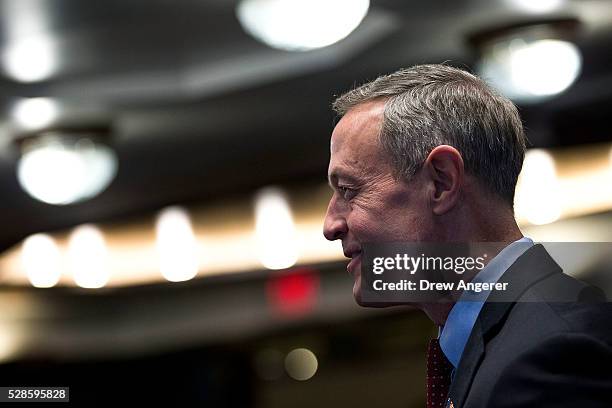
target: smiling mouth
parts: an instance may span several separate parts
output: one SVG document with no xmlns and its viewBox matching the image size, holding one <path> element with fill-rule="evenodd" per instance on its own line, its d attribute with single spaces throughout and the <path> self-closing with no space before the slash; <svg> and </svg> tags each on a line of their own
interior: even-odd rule
<svg viewBox="0 0 612 408">
<path fill-rule="evenodd" d="M 354 253 L 350 261 L 347 266 L 347 270 L 349 274 L 354 275 L 357 264 L 360 263 L 361 259 L 361 252 Z"/>
</svg>

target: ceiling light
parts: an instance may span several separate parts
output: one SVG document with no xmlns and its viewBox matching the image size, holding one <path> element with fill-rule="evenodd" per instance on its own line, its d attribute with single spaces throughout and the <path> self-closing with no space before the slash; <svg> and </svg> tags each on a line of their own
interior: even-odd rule
<svg viewBox="0 0 612 408">
<path fill-rule="evenodd" d="M 59 109 L 58 105 L 54 100 L 47 98 L 30 98 L 20 100 L 16 103 L 13 109 L 12 114 L 17 124 L 24 129 L 39 129 L 50 125 L 58 117 Z"/>
<path fill-rule="evenodd" d="M 21 260 L 22 266 L 28 277 L 32 285 L 39 288 L 46 288 L 55 286 L 59 280 L 61 274 L 60 269 L 60 251 L 54 239 L 50 236 L 46 234 L 36 234 L 30 236 L 23 242 L 21 252 Z"/>
<path fill-rule="evenodd" d="M 163 210 L 159 215 L 156 222 L 156 244 L 159 260 L 161 273 L 168 281 L 175 282 L 184 281 L 194 278 L 198 271 L 198 258 L 196 237 L 194 233 L 189 215 L 183 208 L 177 207 L 170 207 Z"/>
<path fill-rule="evenodd" d="M 561 93 L 570 87 L 578 77 L 581 71 L 582 63 L 581 53 L 572 40 L 578 37 L 581 26 L 580 22 L 574 19 L 560 19 L 499 28 L 495 27 L 471 35 L 470 41 L 481 55 L 477 68 L 479 75 L 506 96 L 518 102 L 537 102 Z"/>
<path fill-rule="evenodd" d="M 50 132 L 22 141 L 22 153 L 17 166 L 17 174 L 19 182 L 24 190 L 33 197 L 41 201 L 51 204 L 60 205 L 73 203 L 85 200 L 98 194 L 108 186 L 116 174 L 117 168 L 117 159 L 113 150 L 100 142 L 97 138 L 86 134 L 71 134 L 59 132 Z"/>
<path fill-rule="evenodd" d="M 527 12 L 536 13 L 540 13 L 551 12 L 559 9 L 566 2 L 563 0 L 505 0 L 509 4 Z"/>
<path fill-rule="evenodd" d="M 81 287 L 86 288 L 99 288 L 105 286 L 109 279 L 108 252 L 104 236 L 100 229 L 93 225 L 86 224 L 78 227 L 74 230 L 70 236 L 68 244 L 68 256 L 72 273 L 76 284 Z"/>
<path fill-rule="evenodd" d="M 34 37 L 12 43 L 7 47 L 2 56 L 2 60 L 5 72 L 14 79 L 21 82 L 32 82 L 44 80 L 50 77 L 56 70 L 58 65 L 56 48 L 53 42 L 47 37 Z"/>
<path fill-rule="evenodd" d="M 479 71 L 480 75 L 507 96 L 518 101 L 537 100 L 563 92 L 574 82 L 580 73 L 582 61 L 581 55 L 575 44 L 566 41 L 550 39 L 531 41 L 516 39 L 498 43 L 483 55 Z"/>
<path fill-rule="evenodd" d="M 515 202 L 515 210 L 517 217 L 525 219 L 532 224 L 539 225 L 551 223 L 560 218 L 561 214 L 561 202 L 559 181 L 557 177 L 556 166 L 553 156 L 547 151 L 540 149 L 531 149 L 527 151 L 517 186 Z"/>
<path fill-rule="evenodd" d="M 294 221 L 286 195 L 279 188 L 269 187 L 259 191 L 255 199 L 255 236 L 260 262 L 268 269 L 283 269 L 293 266 L 297 260 L 296 235 Z"/>
<path fill-rule="evenodd" d="M 324 47 L 340 41 L 357 28 L 368 12 L 369 0 L 242 0 L 238 5 L 236 10 L 237 18 L 247 33 L 268 45 L 275 48 L 293 51 L 304 51 Z"/>
</svg>

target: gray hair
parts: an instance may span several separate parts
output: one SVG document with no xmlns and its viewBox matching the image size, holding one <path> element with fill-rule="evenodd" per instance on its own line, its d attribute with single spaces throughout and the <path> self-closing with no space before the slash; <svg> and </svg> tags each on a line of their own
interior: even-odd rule
<svg viewBox="0 0 612 408">
<path fill-rule="evenodd" d="M 390 156 L 395 169 L 396 177 L 408 180 L 419 170 L 430 152 L 437 146 L 445 144 L 455 147 L 463 157 L 467 173 L 475 176 L 485 188 L 500 196 L 513 207 L 515 188 L 525 154 L 526 140 L 521 120 L 517 109 L 511 101 L 495 92 L 481 79 L 463 70 L 446 65 L 431 64 L 415 66 L 382 76 L 342 95 L 333 102 L 333 109 L 341 117 L 358 104 L 377 99 L 386 100 L 380 137 L 381 146 Z"/>
</svg>

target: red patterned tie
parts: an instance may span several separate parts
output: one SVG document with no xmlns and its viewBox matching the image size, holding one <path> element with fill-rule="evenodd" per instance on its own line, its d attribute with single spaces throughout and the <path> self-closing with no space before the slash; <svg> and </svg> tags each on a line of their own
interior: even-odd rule
<svg viewBox="0 0 612 408">
<path fill-rule="evenodd" d="M 444 408 L 451 380 L 451 372 L 453 368 L 452 364 L 448 361 L 441 348 L 438 339 L 431 339 L 429 345 L 427 355 L 427 408 Z"/>
</svg>

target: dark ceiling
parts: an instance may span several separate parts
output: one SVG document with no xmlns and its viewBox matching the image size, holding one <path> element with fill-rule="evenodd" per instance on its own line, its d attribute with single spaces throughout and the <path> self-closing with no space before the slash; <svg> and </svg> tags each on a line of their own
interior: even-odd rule
<svg viewBox="0 0 612 408">
<path fill-rule="evenodd" d="M 84 222 L 111 221 L 145 213 L 169 204 L 203 202 L 222 196 L 245 194 L 264 184 L 324 182 L 328 156 L 328 139 L 335 119 L 329 108 L 334 96 L 358 83 L 416 63 L 448 61 L 455 65 L 473 68 L 477 56 L 466 41 L 472 33 L 502 25 L 557 18 L 577 18 L 584 26 L 576 41 L 583 54 L 584 67 L 578 82 L 556 99 L 535 105 L 521 106 L 529 138 L 534 146 L 564 146 L 610 140 L 609 108 L 612 104 L 612 4 L 607 1 L 569 1 L 554 14 L 532 15 L 511 6 L 510 0 L 468 0 L 440 1 L 373 0 L 369 15 L 352 35 L 331 47 L 302 54 L 273 50 L 245 34 L 234 15 L 235 1 L 214 0 L 184 1 L 51 1 L 6 0 L 0 2 L 0 46 L 4 49 L 10 39 L 49 34 L 58 40 L 61 68 L 49 81 L 23 85 L 6 77 L 0 78 L 0 101 L 3 114 L 0 160 L 0 248 L 6 248 L 31 233 L 65 228 Z M 13 147 L 9 113 L 16 97 L 53 97 L 62 103 L 64 113 L 58 125 L 89 126 L 102 124 L 111 126 L 120 163 L 118 175 L 110 187 L 95 199 L 76 205 L 54 206 L 35 201 L 20 189 L 15 176 L 16 153 Z"/>
</svg>

